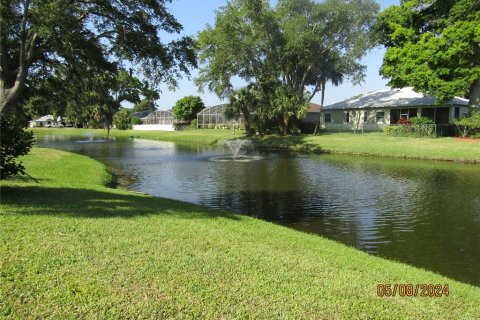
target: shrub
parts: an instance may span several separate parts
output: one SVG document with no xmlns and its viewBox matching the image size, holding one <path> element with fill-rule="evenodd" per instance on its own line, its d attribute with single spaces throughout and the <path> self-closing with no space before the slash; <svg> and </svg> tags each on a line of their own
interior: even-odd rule
<svg viewBox="0 0 480 320">
<path fill-rule="evenodd" d="M 299 128 L 295 126 L 291 126 L 289 129 L 289 133 L 290 135 L 297 136 L 301 134 L 302 133 L 300 129 Z"/>
<path fill-rule="evenodd" d="M 460 133 L 461 132 L 463 137 L 476 137 L 480 136 L 480 112 L 478 111 L 474 111 L 470 117 L 466 117 L 458 120 L 455 120 L 454 123 L 459 129 Z"/>
<path fill-rule="evenodd" d="M 434 136 L 435 126 L 434 122 L 430 119 L 426 117 L 413 117 L 409 119 L 400 119 L 397 123 L 397 125 L 387 126 L 384 128 L 384 132 L 388 135 L 397 136 L 404 136 L 423 137 Z"/>
<path fill-rule="evenodd" d="M 395 126 L 391 125 L 393 126 L 388 126 L 384 127 L 384 133 L 388 134 L 386 135 L 397 136 L 408 136 L 409 134 L 410 127 L 409 127 L 402 125 L 397 125 Z"/>
<path fill-rule="evenodd" d="M 114 117 L 114 123 L 117 129 L 122 130 L 126 130 L 131 128 L 131 110 L 129 109 L 123 108 L 116 113 Z"/>
<path fill-rule="evenodd" d="M 395 136 L 402 136 L 421 137 L 425 137 L 434 136 L 435 125 L 424 124 L 420 125 L 398 125 L 386 126 L 384 129 L 384 133 L 388 135 Z"/>
<path fill-rule="evenodd" d="M 410 119 L 400 118 L 397 123 L 397 124 L 402 125 L 409 125 L 411 124 L 409 120 Z"/>
<path fill-rule="evenodd" d="M 175 123 L 173 126 L 175 131 L 185 130 L 190 128 L 190 124 L 188 123 L 182 122 L 184 123 Z"/>
<path fill-rule="evenodd" d="M 22 116 L 11 113 L 6 114 L 2 114 L 0 120 L 1 143 L 0 148 L 1 152 L 0 165 L 0 178 L 3 179 L 7 177 L 19 174 L 25 174 L 25 169 L 21 161 L 17 161 L 17 157 L 25 155 L 29 152 L 34 142 L 33 133 L 29 131 L 25 131 L 24 129 Z"/>
<path fill-rule="evenodd" d="M 302 133 L 307 134 L 313 134 L 316 126 L 316 123 L 308 122 L 301 122 L 299 125 L 299 129 L 300 129 Z"/>
<path fill-rule="evenodd" d="M 411 118 L 410 119 L 410 123 L 413 125 L 420 125 L 425 124 L 430 125 L 434 124 L 434 121 L 429 118 L 425 117 L 413 117 Z"/>
<path fill-rule="evenodd" d="M 190 129 L 197 129 L 197 119 L 194 119 L 190 124 Z"/>
<path fill-rule="evenodd" d="M 140 118 L 136 117 L 132 117 L 131 120 L 131 124 L 134 125 L 139 125 L 143 124 L 143 122 Z"/>
</svg>

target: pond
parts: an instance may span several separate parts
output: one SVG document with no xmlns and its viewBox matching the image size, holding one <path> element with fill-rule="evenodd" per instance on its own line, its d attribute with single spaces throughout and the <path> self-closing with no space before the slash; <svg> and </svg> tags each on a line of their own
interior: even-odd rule
<svg viewBox="0 0 480 320">
<path fill-rule="evenodd" d="M 153 195 L 186 201 L 245 214 L 310 233 L 314 233 L 355 247 L 366 252 L 427 269 L 480 287 L 480 165 L 443 162 L 340 155 L 304 155 L 285 152 L 271 152 L 249 151 L 256 156 L 255 161 L 213 161 L 227 152 L 222 146 L 202 146 L 136 139 L 92 140 L 82 137 L 45 136 L 38 138 L 38 145 L 71 151 L 87 155 L 106 163 L 129 189 Z"/>
</svg>

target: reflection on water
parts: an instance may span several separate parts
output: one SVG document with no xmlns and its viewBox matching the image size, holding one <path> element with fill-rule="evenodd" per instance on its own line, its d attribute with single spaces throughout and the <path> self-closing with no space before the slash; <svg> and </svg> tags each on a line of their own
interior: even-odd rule
<svg viewBox="0 0 480 320">
<path fill-rule="evenodd" d="M 39 137 L 39 144 L 82 153 L 103 161 L 133 189 L 154 195 L 187 201 L 246 214 L 308 232 L 322 235 L 374 254 L 405 262 L 444 274 L 459 280 L 480 286 L 480 184 L 480 166 L 439 162 L 336 155 L 307 156 L 284 153 L 272 153 L 252 154 L 263 158 L 248 162 L 232 161 L 216 162 L 210 160 L 224 155 L 224 149 L 206 146 L 196 146 L 154 141 L 120 139 L 97 142 L 73 143 L 67 137 Z"/>
</svg>

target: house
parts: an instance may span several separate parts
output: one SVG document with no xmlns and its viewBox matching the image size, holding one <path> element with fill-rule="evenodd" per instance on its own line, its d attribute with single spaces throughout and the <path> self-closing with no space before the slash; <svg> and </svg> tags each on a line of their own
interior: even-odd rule
<svg viewBox="0 0 480 320">
<path fill-rule="evenodd" d="M 381 90 L 369 93 L 323 107 L 321 113 L 322 128 L 329 130 L 382 130 L 386 125 L 393 124 L 397 124 L 400 119 L 408 119 L 414 117 L 426 117 L 431 119 L 437 124 L 447 124 L 452 123 L 454 119 L 462 118 L 468 115 L 470 110 L 468 104 L 468 99 L 456 97 L 441 105 L 437 105 L 434 97 L 415 92 L 411 86 L 399 89 L 389 89 Z M 314 118 L 312 114 L 310 117 Z"/>
<path fill-rule="evenodd" d="M 29 122 L 29 126 L 30 128 L 37 127 L 50 127 L 55 123 L 57 123 L 54 118 L 53 115 L 46 115 L 36 119 L 34 119 Z"/>
<path fill-rule="evenodd" d="M 308 123 L 312 123 L 316 124 L 318 122 L 319 118 L 319 114 L 321 111 L 321 105 L 319 104 L 314 103 L 310 102 L 309 105 L 309 107 L 307 111 L 303 120 L 304 122 Z"/>
<path fill-rule="evenodd" d="M 70 122 L 66 122 L 66 119 L 59 116 L 55 121 L 55 119 L 53 115 L 47 115 L 40 117 L 40 118 L 29 121 L 29 128 L 38 127 L 56 128 L 63 127 L 71 127 L 74 125 Z"/>
</svg>

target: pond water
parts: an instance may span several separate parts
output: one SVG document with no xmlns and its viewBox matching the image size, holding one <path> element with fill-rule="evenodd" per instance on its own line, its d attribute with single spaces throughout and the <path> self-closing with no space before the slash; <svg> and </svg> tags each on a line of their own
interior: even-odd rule
<svg viewBox="0 0 480 320">
<path fill-rule="evenodd" d="M 122 139 L 97 141 L 79 137 L 46 136 L 37 139 L 40 146 L 52 147 L 88 155 L 107 164 L 130 189 L 158 196 L 186 201 L 245 214 L 307 232 L 318 234 L 374 254 L 434 271 L 480 287 L 480 165 L 385 158 L 338 155 L 306 155 L 252 151 L 256 156 L 255 161 L 213 161 L 227 152 L 225 148 L 133 139 Z"/>
</svg>

